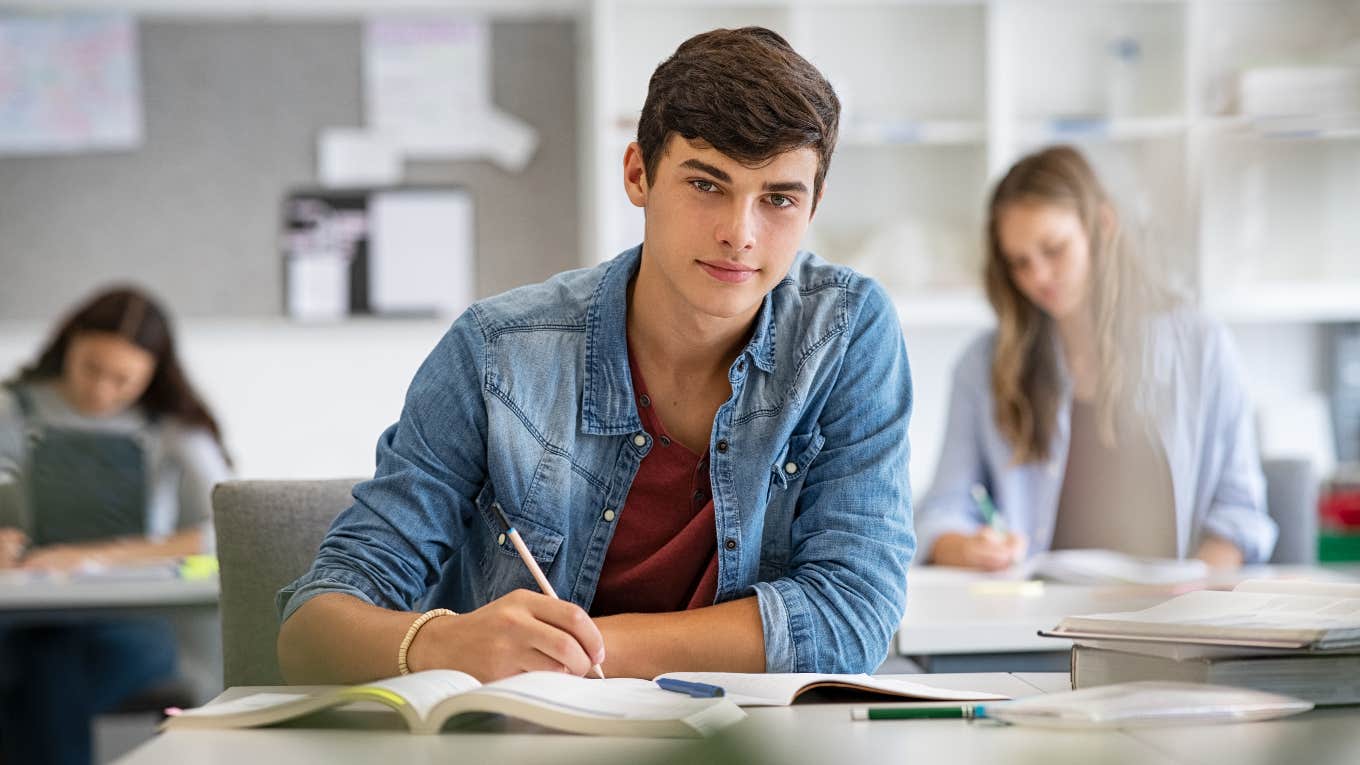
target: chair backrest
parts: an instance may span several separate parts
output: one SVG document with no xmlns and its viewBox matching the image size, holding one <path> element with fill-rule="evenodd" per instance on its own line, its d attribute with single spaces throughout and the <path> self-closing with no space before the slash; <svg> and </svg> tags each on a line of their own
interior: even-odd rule
<svg viewBox="0 0 1360 765">
<path fill-rule="evenodd" d="M 351 503 L 351 491 L 357 478 L 307 481 L 230 481 L 216 485 L 212 497 L 221 583 L 220 603 L 223 655 L 223 681 L 226 686 L 283 684 L 275 653 L 279 626 L 274 597 L 280 588 L 307 572 L 333 519 Z"/>
<path fill-rule="evenodd" d="M 1267 493 L 1267 512 L 1279 527 L 1279 536 L 1269 563 L 1314 565 L 1317 561 L 1318 539 L 1318 479 L 1314 472 L 1311 460 L 1304 458 L 1267 458 L 1262 461 Z"/>
</svg>

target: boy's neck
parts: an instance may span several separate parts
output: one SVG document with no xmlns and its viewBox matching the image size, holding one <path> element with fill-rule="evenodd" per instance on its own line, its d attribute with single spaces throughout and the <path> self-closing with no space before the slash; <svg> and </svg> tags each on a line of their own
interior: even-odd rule
<svg viewBox="0 0 1360 765">
<path fill-rule="evenodd" d="M 644 260 L 637 276 L 628 288 L 627 337 L 633 352 L 646 360 L 652 369 L 670 369 L 687 378 L 696 375 L 726 378 L 728 368 L 749 342 L 759 305 L 748 316 L 725 318 L 704 315 L 696 311 L 676 293 L 665 286 Z"/>
</svg>

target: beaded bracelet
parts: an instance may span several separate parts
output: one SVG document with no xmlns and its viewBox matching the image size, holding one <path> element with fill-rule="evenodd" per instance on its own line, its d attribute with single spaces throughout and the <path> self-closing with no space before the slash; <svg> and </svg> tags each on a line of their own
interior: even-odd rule
<svg viewBox="0 0 1360 765">
<path fill-rule="evenodd" d="M 407 662 L 409 648 L 419 630 L 429 621 L 437 617 L 455 615 L 455 612 L 445 608 L 438 608 L 427 611 L 419 616 L 409 627 L 400 645 L 398 653 L 398 667 L 400 675 L 410 675 L 410 669 Z"/>
</svg>

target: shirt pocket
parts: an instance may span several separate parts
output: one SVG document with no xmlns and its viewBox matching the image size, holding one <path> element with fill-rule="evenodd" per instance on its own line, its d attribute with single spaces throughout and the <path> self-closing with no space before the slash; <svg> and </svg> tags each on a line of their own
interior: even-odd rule
<svg viewBox="0 0 1360 765">
<path fill-rule="evenodd" d="M 825 442 L 819 427 L 815 426 L 807 433 L 793 435 L 771 466 L 773 488 L 786 489 L 801 484 L 810 466 L 820 452 Z"/>
<path fill-rule="evenodd" d="M 487 542 L 481 545 L 479 561 L 487 603 L 517 589 L 525 589 L 535 592 L 541 591 L 529 568 L 520 557 L 508 535 L 502 531 L 494 507 L 500 507 L 523 540 L 531 555 L 545 574 L 551 580 L 552 566 L 565 538 L 562 533 L 520 515 L 514 508 L 506 507 L 496 499 L 488 488 L 477 499 L 478 512 L 489 531 Z"/>
<path fill-rule="evenodd" d="M 793 525 L 803 484 L 810 466 L 820 452 L 826 440 L 815 425 L 809 432 L 792 436 L 771 464 L 769 496 L 765 507 L 758 575 L 760 581 L 771 581 L 787 575 L 792 542 Z"/>
</svg>

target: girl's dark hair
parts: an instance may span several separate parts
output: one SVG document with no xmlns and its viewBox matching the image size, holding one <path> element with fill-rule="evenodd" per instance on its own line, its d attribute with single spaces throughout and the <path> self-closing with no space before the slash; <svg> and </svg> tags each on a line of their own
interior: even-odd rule
<svg viewBox="0 0 1360 765">
<path fill-rule="evenodd" d="M 840 103 L 832 87 L 816 68 L 796 52 L 781 35 L 761 27 L 711 30 L 688 39 L 653 72 L 639 122 L 637 138 L 649 181 L 653 182 L 670 134 L 701 141 L 737 161 L 754 166 L 784 152 L 812 146 L 819 155 L 812 197 L 814 210 L 837 140 Z"/>
<path fill-rule="evenodd" d="M 21 369 L 13 383 L 30 383 L 61 378 L 67 350 L 72 339 L 82 333 L 91 332 L 115 334 L 151 354 L 155 359 L 155 372 L 138 402 L 150 418 L 172 417 L 187 425 L 206 428 L 222 447 L 221 431 L 216 421 L 189 382 L 179 362 L 169 319 L 164 310 L 146 293 L 135 288 L 119 286 L 99 293 L 77 308 L 60 325 L 34 363 Z"/>
</svg>

